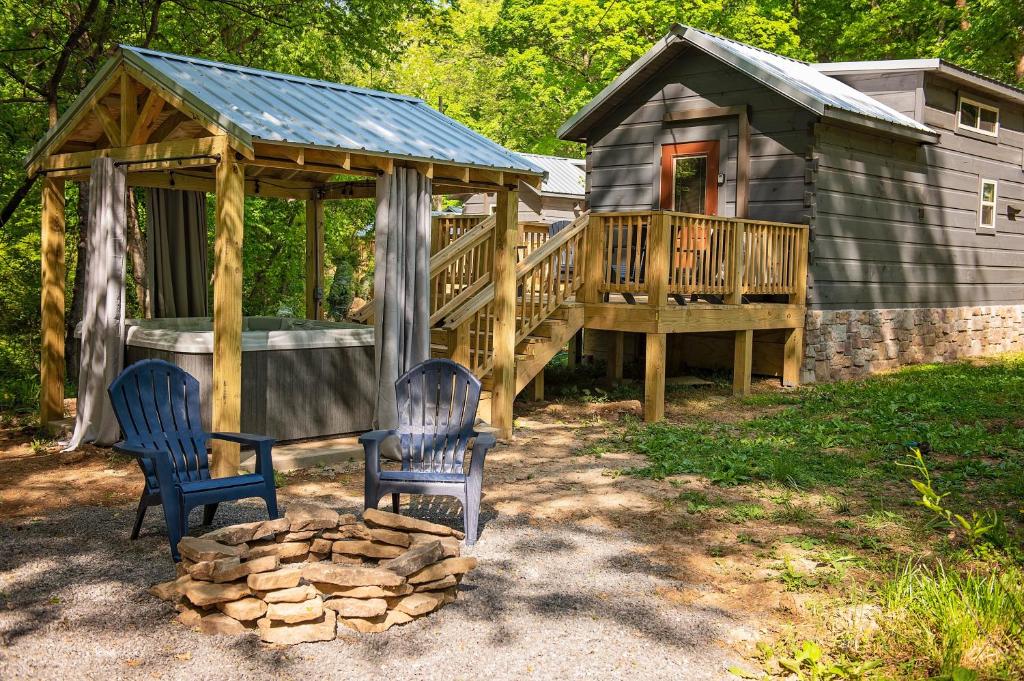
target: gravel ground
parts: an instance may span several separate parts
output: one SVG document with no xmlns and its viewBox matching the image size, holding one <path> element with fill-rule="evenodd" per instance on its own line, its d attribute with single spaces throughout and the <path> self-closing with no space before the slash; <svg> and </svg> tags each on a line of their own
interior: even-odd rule
<svg viewBox="0 0 1024 681">
<path fill-rule="evenodd" d="M 537 527 L 529 517 L 483 516 L 484 531 L 477 545 L 464 553 L 478 556 L 481 564 L 462 584 L 458 600 L 432 616 L 386 632 L 282 649 L 264 646 L 254 637 L 212 637 L 189 631 L 175 621 L 173 609 L 144 592 L 151 583 L 173 578 L 160 512 L 152 509 L 139 542 L 127 540 L 134 508 L 79 507 L 36 520 L 0 523 L 0 679 L 41 678 L 170 678 L 205 679 L 322 678 L 507 679 L 529 677 L 549 679 L 602 678 L 687 679 L 730 678 L 726 668 L 741 661 L 722 641 L 738 623 L 719 610 L 675 604 L 655 595 L 658 588 L 680 588 L 659 566 L 651 564 L 625 534 L 607 531 L 596 522 Z M 222 505 L 216 525 L 254 520 L 264 516 L 259 505 L 244 503 Z M 444 522 L 458 522 L 450 508 L 415 506 L 411 514 Z M 348 497 L 320 498 L 342 511 L 356 511 Z"/>
</svg>

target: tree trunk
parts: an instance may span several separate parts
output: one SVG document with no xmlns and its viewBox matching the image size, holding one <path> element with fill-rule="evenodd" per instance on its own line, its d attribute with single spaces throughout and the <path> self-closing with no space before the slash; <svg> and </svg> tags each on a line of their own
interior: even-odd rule
<svg viewBox="0 0 1024 681">
<path fill-rule="evenodd" d="M 77 383 L 80 365 L 80 340 L 75 337 L 75 329 L 84 316 L 84 298 L 88 264 L 87 247 L 89 228 L 89 182 L 78 182 L 77 220 L 77 235 L 75 271 L 71 294 L 71 303 L 67 318 L 65 349 L 66 377 Z"/>
<path fill-rule="evenodd" d="M 146 247 L 145 238 L 142 233 L 139 219 L 137 197 L 135 191 L 130 189 L 128 198 L 126 247 L 131 261 L 131 272 L 137 299 L 141 314 L 145 318 L 151 317 L 151 307 L 146 275 Z"/>
</svg>

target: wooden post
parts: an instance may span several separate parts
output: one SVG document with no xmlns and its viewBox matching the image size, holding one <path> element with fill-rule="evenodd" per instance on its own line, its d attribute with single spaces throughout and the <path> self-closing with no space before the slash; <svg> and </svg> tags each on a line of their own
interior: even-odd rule
<svg viewBox="0 0 1024 681">
<path fill-rule="evenodd" d="M 527 396 L 530 401 L 537 402 L 543 401 L 545 398 L 545 371 L 542 367 L 540 371 L 528 384 L 528 392 Z"/>
<path fill-rule="evenodd" d="M 612 381 L 617 382 L 622 380 L 623 376 L 624 350 L 624 332 L 620 331 L 609 331 L 610 339 L 607 366 L 607 377 Z"/>
<path fill-rule="evenodd" d="M 518 192 L 514 187 L 498 192 L 495 216 L 493 278 L 495 295 L 494 300 L 494 328 L 493 389 L 491 423 L 496 429 L 500 438 L 508 439 L 512 436 L 513 406 L 515 395 L 516 275 L 516 252 L 518 229 Z"/>
<path fill-rule="evenodd" d="M 580 338 L 581 335 L 579 331 L 568 341 L 567 348 L 567 369 L 570 371 L 575 371 L 577 367 L 577 354 L 579 350 Z"/>
<path fill-rule="evenodd" d="M 449 357 L 457 363 L 467 367 L 471 367 L 470 360 L 470 326 L 468 322 L 448 331 L 448 343 Z"/>
<path fill-rule="evenodd" d="M 752 363 L 753 329 L 746 329 L 735 332 L 734 366 L 733 391 L 734 396 L 746 396 L 750 394 Z"/>
<path fill-rule="evenodd" d="M 586 232 L 584 258 L 583 282 L 576 299 L 585 303 L 595 303 L 600 302 L 600 286 L 603 280 L 604 252 L 606 233 L 606 227 L 605 220 L 599 216 L 591 215 L 588 219 L 588 224 Z"/>
<path fill-rule="evenodd" d="M 217 147 L 221 158 L 216 169 L 216 214 L 213 310 L 213 358 L 211 395 L 212 401 L 212 427 L 214 431 L 238 432 L 241 424 L 242 314 L 242 251 L 244 224 L 244 173 L 225 137 Z M 214 441 L 211 471 L 214 477 L 237 475 L 239 466 L 239 449 L 237 444 Z"/>
<path fill-rule="evenodd" d="M 123 147 L 129 146 L 130 138 L 135 127 L 138 116 L 138 100 L 133 81 L 126 70 L 122 70 L 120 77 L 120 118 L 119 122 L 120 134 L 119 144 Z"/>
<path fill-rule="evenodd" d="M 324 263 L 324 212 L 323 201 L 318 198 L 306 200 L 306 255 L 305 303 L 307 319 L 319 320 L 324 318 L 324 281 L 323 277 Z"/>
<path fill-rule="evenodd" d="M 44 429 L 49 421 L 63 417 L 63 407 L 65 372 L 64 348 L 65 331 L 65 181 L 44 176 L 42 180 L 41 263 L 41 295 L 40 424 Z"/>
<path fill-rule="evenodd" d="M 745 223 L 735 221 L 732 225 L 733 232 L 732 236 L 731 253 L 732 257 L 728 274 L 729 290 L 726 297 L 726 303 L 738 305 L 742 303 L 743 287 L 743 266 L 745 259 Z"/>
<path fill-rule="evenodd" d="M 651 215 L 648 231 L 648 252 L 645 278 L 648 295 L 648 305 L 657 308 L 663 308 L 667 307 L 669 255 L 669 216 L 663 211 L 655 211 Z"/>
<path fill-rule="evenodd" d="M 786 329 L 785 335 L 782 382 L 785 387 L 797 387 L 800 383 L 800 375 L 803 353 L 803 338 L 804 332 L 803 328 Z"/>
<path fill-rule="evenodd" d="M 656 422 L 664 419 L 665 403 L 666 347 L 666 333 L 647 333 L 646 338 L 646 361 L 644 391 L 644 418 L 646 422 Z"/>
</svg>

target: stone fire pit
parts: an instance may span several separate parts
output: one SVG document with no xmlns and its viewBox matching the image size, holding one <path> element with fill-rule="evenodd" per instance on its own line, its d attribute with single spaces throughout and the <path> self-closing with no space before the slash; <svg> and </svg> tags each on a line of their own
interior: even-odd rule
<svg viewBox="0 0 1024 681">
<path fill-rule="evenodd" d="M 185 537 L 179 544 L 178 579 L 151 587 L 149 593 L 175 604 L 180 622 L 208 634 L 258 634 L 262 641 L 275 644 L 293 644 L 334 639 L 341 628 L 362 633 L 380 632 L 426 615 L 455 600 L 462 576 L 476 566 L 476 558 L 459 556 L 462 533 L 442 525 L 377 510 L 366 510 L 360 523 L 356 517 L 311 504 L 291 504 L 281 519 L 226 526 L 197 538 Z"/>
</svg>

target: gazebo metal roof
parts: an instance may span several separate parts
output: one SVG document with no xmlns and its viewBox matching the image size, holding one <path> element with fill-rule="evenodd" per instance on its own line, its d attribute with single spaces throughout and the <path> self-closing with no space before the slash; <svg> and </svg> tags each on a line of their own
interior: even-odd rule
<svg viewBox="0 0 1024 681">
<path fill-rule="evenodd" d="M 374 155 L 384 155 L 395 158 L 501 170 L 540 176 L 545 170 L 434 109 L 418 98 L 128 46 L 120 46 L 118 54 L 108 62 L 53 129 L 35 146 L 25 163 L 31 164 L 84 103 L 88 101 L 120 60 L 137 69 L 211 119 L 248 147 L 255 140 Z"/>
</svg>

